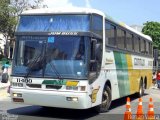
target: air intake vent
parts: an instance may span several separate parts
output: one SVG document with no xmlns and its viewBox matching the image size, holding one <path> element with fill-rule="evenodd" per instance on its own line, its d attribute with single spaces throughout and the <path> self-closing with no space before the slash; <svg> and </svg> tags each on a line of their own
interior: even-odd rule
<svg viewBox="0 0 160 120">
<path fill-rule="evenodd" d="M 46 89 L 59 89 L 63 86 L 52 85 L 46 85 Z"/>
<path fill-rule="evenodd" d="M 33 88 L 41 88 L 41 84 L 27 84 L 28 87 Z"/>
</svg>

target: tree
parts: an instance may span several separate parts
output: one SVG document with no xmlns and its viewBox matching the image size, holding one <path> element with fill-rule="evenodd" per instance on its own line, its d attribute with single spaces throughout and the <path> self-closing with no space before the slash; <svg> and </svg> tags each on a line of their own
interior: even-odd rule
<svg viewBox="0 0 160 120">
<path fill-rule="evenodd" d="M 33 0 L 31 3 L 31 0 L 9 0 L 11 1 L 10 4 L 10 5 L 15 7 L 16 9 L 16 14 L 17 16 L 23 12 L 24 10 L 33 9 L 41 8 L 48 7 L 46 5 L 42 5 L 43 1 L 44 0 Z"/>
<path fill-rule="evenodd" d="M 13 36 L 14 26 L 16 25 L 17 21 L 15 16 L 14 15 L 15 11 L 16 12 L 15 8 L 9 5 L 9 0 L 1 0 L 0 9 L 0 19 L 1 17 L 0 22 L 0 31 L 4 36 L 7 40 L 9 36 L 11 37 Z"/>
<path fill-rule="evenodd" d="M 7 52 L 6 51 L 8 48 L 8 40 L 9 38 L 13 38 L 14 34 L 15 27 L 17 22 L 16 17 L 15 15 L 14 17 L 14 13 L 16 12 L 14 7 L 10 6 L 9 0 L 1 0 L 0 9 L 0 33 L 2 33 L 5 39 L 5 43 L 6 43 L 5 47 L 5 51 L 4 52 L 6 53 L 5 55 L 7 56 Z"/>
<path fill-rule="evenodd" d="M 152 40 L 153 40 L 153 44 L 154 48 L 158 48 L 160 51 L 160 23 L 159 22 L 155 22 L 151 21 L 153 22 L 148 22 L 144 23 L 144 28 L 143 26 L 142 32 L 147 35 L 151 36 Z"/>
<path fill-rule="evenodd" d="M 28 0 L 1 0 L 0 7 L 0 33 L 2 33 L 5 39 L 6 44 L 5 47 L 5 51 L 7 51 L 9 45 L 8 41 L 9 43 L 8 39 L 13 40 L 14 40 L 14 35 L 16 27 L 18 20 L 18 15 L 22 13 L 25 10 L 30 9 L 34 9 L 43 7 L 47 7 L 44 5 L 42 7 L 42 4 L 43 0 L 35 0 L 31 2 Z M 6 56 L 7 58 L 7 55 Z"/>
</svg>

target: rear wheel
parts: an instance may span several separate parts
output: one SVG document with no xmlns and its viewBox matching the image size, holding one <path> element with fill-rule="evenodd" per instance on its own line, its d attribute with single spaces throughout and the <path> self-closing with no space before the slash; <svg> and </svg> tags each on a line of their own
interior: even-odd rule
<svg viewBox="0 0 160 120">
<path fill-rule="evenodd" d="M 144 84 L 142 80 L 140 83 L 139 90 L 138 94 L 137 92 L 137 97 L 142 97 L 144 95 L 145 87 L 145 82 Z"/>
<path fill-rule="evenodd" d="M 105 86 L 103 91 L 102 98 L 102 103 L 98 106 L 96 107 L 96 111 L 100 113 L 105 112 L 107 112 L 108 111 L 111 104 L 111 90 L 109 86 Z"/>
</svg>

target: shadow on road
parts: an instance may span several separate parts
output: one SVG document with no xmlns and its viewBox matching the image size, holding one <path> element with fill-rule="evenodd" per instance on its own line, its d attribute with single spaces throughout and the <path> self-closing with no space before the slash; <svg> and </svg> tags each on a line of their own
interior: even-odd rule
<svg viewBox="0 0 160 120">
<path fill-rule="evenodd" d="M 123 98 L 112 101 L 112 103 L 110 109 L 111 110 L 118 107 L 126 104 L 126 101 L 127 97 L 130 97 L 131 102 L 136 99 L 139 98 L 134 94 L 126 97 L 123 97 Z M 144 94 L 143 96 L 149 95 L 145 93 Z"/>
<path fill-rule="evenodd" d="M 35 106 L 26 106 L 28 107 L 24 107 L 13 109 L 8 110 L 7 112 L 11 114 L 22 115 L 29 116 L 46 117 L 61 119 L 75 119 L 80 120 L 90 118 L 97 115 L 99 113 L 96 113 L 93 109 L 81 110 L 66 109 L 54 108 L 50 108 Z"/>
<path fill-rule="evenodd" d="M 58 119 L 75 119 L 80 120 L 92 118 L 96 118 L 96 117 L 98 114 L 94 109 L 80 110 L 68 109 L 52 108 L 43 107 L 35 106 L 29 106 L 25 107 L 21 107 L 13 109 L 8 110 L 7 112 L 10 114 L 20 115 L 36 117 L 43 117 Z M 124 98 L 118 99 L 113 101 L 111 106 L 110 110 L 114 109 L 126 104 L 126 97 L 122 97 Z M 138 98 L 134 96 L 136 95 L 130 95 L 131 101 L 136 99 Z M 106 119 L 104 114 L 99 114 L 102 117 Z M 112 114 L 110 118 L 112 118 L 116 116 Z M 147 95 L 146 93 L 145 95 Z M 108 115 L 110 115 L 109 113 Z M 122 115 L 121 117 L 123 117 Z"/>
</svg>

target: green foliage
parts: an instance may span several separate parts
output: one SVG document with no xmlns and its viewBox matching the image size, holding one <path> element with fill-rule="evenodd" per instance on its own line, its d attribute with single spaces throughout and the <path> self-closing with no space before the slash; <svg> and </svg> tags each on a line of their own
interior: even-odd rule
<svg viewBox="0 0 160 120">
<path fill-rule="evenodd" d="M 4 40 L 6 44 L 4 49 L 6 52 L 4 53 L 6 53 L 5 57 L 7 57 L 7 53 L 9 46 L 15 39 L 14 35 L 16 27 L 18 20 L 18 15 L 22 13 L 25 10 L 30 9 L 34 9 L 44 7 L 48 7 L 44 5 L 42 7 L 41 3 L 44 1 L 42 0 L 31 0 L 33 1 L 27 0 L 0 0 L 0 33 L 4 35 L 5 40 Z M 4 57 L 3 56 L 3 54 L 0 54 L 0 58 Z"/>
<path fill-rule="evenodd" d="M 11 38 L 15 35 L 13 33 L 16 25 L 17 23 L 16 16 L 14 15 L 15 13 L 16 12 L 14 7 L 10 6 L 9 0 L 1 0 L 0 9 L 0 19 L 1 17 L 0 22 L 0 31 L 4 36 L 7 40 L 8 37 L 12 37 Z"/>
<path fill-rule="evenodd" d="M 155 22 L 151 21 L 153 22 L 148 22 L 144 23 L 144 26 L 142 30 L 143 33 L 150 36 L 151 37 L 153 41 L 153 45 L 154 47 L 159 49 L 160 51 L 160 23 L 159 22 Z"/>
<path fill-rule="evenodd" d="M 31 5 L 28 0 L 1 0 L 0 5 L 0 33 L 2 33 L 6 39 L 6 41 L 9 37 L 10 39 L 14 38 L 14 35 L 16 27 L 18 20 L 18 15 L 22 13 L 25 10 L 29 9 L 33 9 L 42 7 L 41 4 L 44 1 L 42 0 L 34 0 Z"/>
</svg>

